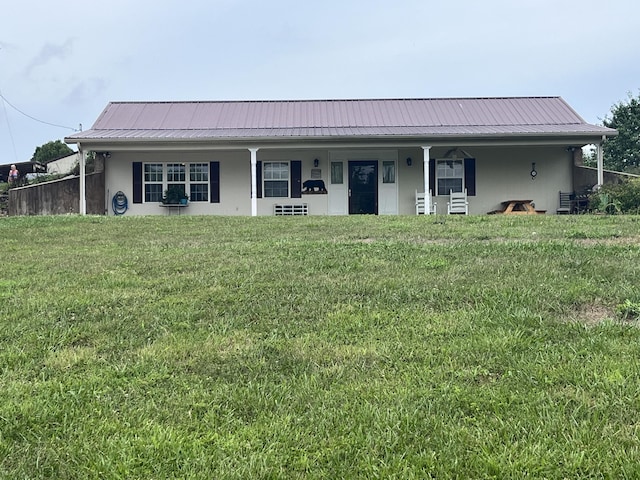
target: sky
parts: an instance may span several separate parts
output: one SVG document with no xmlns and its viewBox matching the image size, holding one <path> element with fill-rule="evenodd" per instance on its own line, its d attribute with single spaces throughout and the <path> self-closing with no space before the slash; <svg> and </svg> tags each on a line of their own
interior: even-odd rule
<svg viewBox="0 0 640 480">
<path fill-rule="evenodd" d="M 38 146 L 90 128 L 110 101 L 254 100 L 540 96 L 561 96 L 589 123 L 602 124 L 614 105 L 640 94 L 640 3 L 636 0 L 460 0 L 317 0 L 111 0 L 107 2 L 20 0 L 0 17 L 0 164 L 30 160 Z"/>
</svg>

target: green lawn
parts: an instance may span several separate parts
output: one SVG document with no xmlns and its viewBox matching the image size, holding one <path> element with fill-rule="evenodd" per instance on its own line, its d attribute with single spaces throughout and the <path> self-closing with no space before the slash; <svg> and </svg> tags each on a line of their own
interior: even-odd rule
<svg viewBox="0 0 640 480">
<path fill-rule="evenodd" d="M 203 217 L 41 217 L 0 219 L 0 242 L 5 263 L 0 283 L 0 478 L 110 479 L 221 478 L 640 478 L 640 216 L 497 216 L 467 217 L 275 217 L 253 218 Z"/>
</svg>

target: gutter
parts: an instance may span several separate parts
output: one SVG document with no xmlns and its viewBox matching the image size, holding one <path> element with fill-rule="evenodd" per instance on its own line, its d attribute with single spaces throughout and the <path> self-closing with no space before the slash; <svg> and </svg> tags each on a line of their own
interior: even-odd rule
<svg viewBox="0 0 640 480">
<path fill-rule="evenodd" d="M 176 139 L 160 138 L 65 138 L 66 143 L 82 143 L 84 147 L 94 150 L 133 150 L 156 149 L 177 150 L 186 148 L 204 150 L 216 150 L 245 149 L 249 147 L 272 148 L 298 148 L 302 149 L 345 148 L 360 146 L 364 143 L 369 147 L 420 147 L 426 143 L 435 146 L 451 146 L 453 142 L 458 146 L 521 146 L 534 144 L 545 145 L 584 145 L 600 143 L 603 136 L 591 133 L 576 133 L 578 134 L 528 135 L 485 135 L 463 136 L 455 135 L 441 136 L 387 136 L 333 137 L 271 137 L 267 138 L 245 137 L 223 138 L 218 137 L 198 138 L 180 138 Z"/>
</svg>

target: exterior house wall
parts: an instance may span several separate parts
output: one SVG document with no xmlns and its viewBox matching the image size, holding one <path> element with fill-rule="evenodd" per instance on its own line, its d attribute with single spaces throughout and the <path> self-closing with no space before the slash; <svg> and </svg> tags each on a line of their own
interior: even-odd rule
<svg viewBox="0 0 640 480">
<path fill-rule="evenodd" d="M 343 167 L 343 173 L 344 179 L 342 184 L 332 185 L 330 178 L 327 183 L 329 208 L 326 212 L 331 215 L 341 215 L 348 214 L 349 204 L 349 162 L 369 160 L 378 162 L 378 176 L 377 180 L 378 194 L 378 215 L 390 215 L 402 213 L 399 203 L 398 186 L 401 181 L 402 173 L 397 161 L 398 157 L 398 149 L 386 148 L 379 149 L 355 147 L 351 149 L 337 149 L 329 151 L 329 163 L 341 163 Z M 395 166 L 395 182 L 383 184 L 383 162 L 392 162 Z M 412 209 L 414 202 L 412 200 Z"/>
<path fill-rule="evenodd" d="M 476 161 L 476 195 L 468 197 L 470 214 L 482 214 L 501 209 L 501 202 L 511 199 L 529 199 L 534 201 L 537 209 L 555 213 L 559 190 L 571 190 L 572 180 L 572 156 L 564 147 L 517 147 L 463 147 Z M 400 214 L 415 214 L 415 191 L 424 191 L 423 149 L 401 149 L 398 151 L 400 184 Z M 434 196 L 433 201 L 437 203 L 437 214 L 446 214 L 448 196 Z M 431 159 L 442 159 L 449 148 L 433 147 L 428 154 Z M 530 174 L 532 163 L 536 163 L 537 178 L 532 180 Z M 411 158 L 411 166 L 407 165 L 406 158 Z"/>
<path fill-rule="evenodd" d="M 78 152 L 72 154 L 51 162 L 47 163 L 46 167 L 48 174 L 63 174 L 70 173 L 73 169 L 78 163 Z"/>
<path fill-rule="evenodd" d="M 544 210 L 548 213 L 556 213 L 559 190 L 571 189 L 572 181 L 572 155 L 562 147 L 508 147 L 504 148 L 469 148 L 476 158 L 476 197 L 469 197 L 470 214 L 482 214 L 501 209 L 501 202 L 512 199 L 526 199 L 533 200 L 537 210 Z M 438 197 L 438 213 L 446 213 L 447 197 Z M 530 175 L 533 162 L 538 174 L 533 181 Z"/>
<path fill-rule="evenodd" d="M 378 160 L 379 214 L 415 214 L 415 190 L 424 191 L 423 148 L 387 148 L 379 149 L 355 147 L 351 149 L 288 149 L 266 148 L 258 150 L 258 162 L 300 160 L 302 167 L 302 182 L 310 178 L 315 158 L 323 180 L 328 190 L 327 194 L 302 194 L 301 198 L 261 198 L 257 199 L 258 215 L 273 215 L 275 204 L 292 205 L 307 204 L 309 215 L 344 214 L 348 213 L 348 161 L 353 160 Z M 470 214 L 481 214 L 500 209 L 502 201 L 513 199 L 532 199 L 538 209 L 553 213 L 557 207 L 558 191 L 572 190 L 572 156 L 564 147 L 507 147 L 464 147 L 476 162 L 476 195 L 469 197 Z M 133 204 L 132 162 L 185 163 L 220 161 L 220 203 L 190 202 L 185 212 L 192 215 L 251 215 L 251 177 L 250 154 L 248 150 L 209 150 L 181 152 L 170 151 L 136 152 L 113 151 L 105 166 L 106 178 L 106 207 L 110 205 L 111 199 L 117 191 L 122 190 L 129 200 L 129 215 L 159 215 L 171 213 L 157 202 Z M 393 161 L 396 166 L 396 183 L 382 184 L 382 161 Z M 344 184 L 330 185 L 330 162 L 343 162 Z M 448 196 L 434 196 L 438 214 L 446 214 Z M 441 159 L 450 148 L 433 147 L 428 154 L 431 159 Z M 538 175 L 534 181 L 529 175 L 534 162 Z M 406 161 L 411 157 L 411 165 Z"/>
<path fill-rule="evenodd" d="M 311 171 L 314 167 L 314 160 L 318 159 L 318 168 L 321 172 L 321 178 L 324 182 L 326 187 L 330 188 L 328 178 L 329 173 L 328 152 L 324 150 L 261 149 L 257 153 L 260 162 L 280 161 L 287 162 L 298 160 L 302 165 L 302 182 L 311 179 Z M 328 194 L 303 194 L 301 198 L 258 198 L 258 215 L 273 215 L 275 204 L 295 205 L 307 203 L 309 215 L 327 215 L 328 201 Z M 249 180 L 251 175 L 249 157 L 247 151 L 247 159 L 242 163 Z M 250 205 L 250 184 L 247 184 L 246 202 Z"/>
<path fill-rule="evenodd" d="M 192 215 L 251 215 L 251 175 L 250 154 L 248 150 L 213 150 L 193 152 L 167 151 L 141 152 L 123 152 L 114 151 L 105 163 L 107 203 L 117 191 L 122 191 L 127 196 L 129 208 L 128 214 L 137 215 L 160 215 L 171 213 L 157 202 L 137 204 L 132 203 L 133 195 L 132 166 L 134 162 L 178 163 L 182 162 L 189 163 L 219 161 L 220 165 L 220 203 L 198 202 L 189 202 L 188 213 Z M 302 181 L 310 178 L 314 160 L 318 159 L 323 179 L 327 185 L 327 151 L 264 150 L 258 151 L 259 161 L 285 161 L 298 160 L 302 161 Z M 297 204 L 308 203 L 309 215 L 321 215 L 327 212 L 327 195 L 303 195 L 302 198 L 258 198 L 258 215 L 272 215 L 276 204 Z"/>
<path fill-rule="evenodd" d="M 220 161 L 220 203 L 198 202 L 189 202 L 188 213 L 192 215 L 204 214 L 223 215 L 251 215 L 250 194 L 250 176 L 249 151 L 205 151 L 185 152 L 167 150 L 169 151 L 137 152 L 111 151 L 111 157 L 105 161 L 105 172 L 107 199 L 109 203 L 117 191 L 121 191 L 128 197 L 128 215 L 161 215 L 171 213 L 157 202 L 133 204 L 133 162 L 154 163 L 185 163 Z"/>
</svg>

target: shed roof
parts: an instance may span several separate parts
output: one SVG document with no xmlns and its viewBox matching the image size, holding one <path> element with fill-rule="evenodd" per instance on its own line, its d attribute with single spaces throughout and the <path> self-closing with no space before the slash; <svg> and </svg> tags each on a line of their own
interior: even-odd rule
<svg viewBox="0 0 640 480">
<path fill-rule="evenodd" d="M 90 129 L 64 139 L 70 143 L 86 140 L 128 140 L 132 141 L 157 140 L 239 140 L 322 138 L 423 137 L 510 136 L 572 135 L 577 136 L 616 135 L 615 130 L 586 123 L 561 97 L 497 97 L 493 98 L 389 99 L 355 100 L 231 101 L 151 102 L 110 102 Z"/>
</svg>

